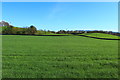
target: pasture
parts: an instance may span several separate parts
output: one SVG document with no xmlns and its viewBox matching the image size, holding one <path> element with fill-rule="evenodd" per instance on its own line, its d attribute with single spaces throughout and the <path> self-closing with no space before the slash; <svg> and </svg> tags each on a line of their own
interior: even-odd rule
<svg viewBox="0 0 120 80">
<path fill-rule="evenodd" d="M 100 33 L 83 33 L 85 34 L 80 34 L 78 35 L 83 35 L 93 37 L 103 38 L 116 39 L 120 39 L 120 37 L 115 35 L 108 34 Z"/>
<path fill-rule="evenodd" d="M 12 35 L 3 35 L 2 40 L 3 41 L 2 50 L 3 54 L 2 55 L 3 63 L 2 61 L 3 72 L 2 74 L 3 78 L 117 78 L 118 76 L 118 41 L 116 40 L 102 40 L 84 37 L 78 36 L 32 36 Z"/>
</svg>

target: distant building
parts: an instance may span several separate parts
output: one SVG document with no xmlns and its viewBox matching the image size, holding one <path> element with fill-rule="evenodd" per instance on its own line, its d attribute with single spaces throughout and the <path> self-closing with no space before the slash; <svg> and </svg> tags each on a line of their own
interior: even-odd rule
<svg viewBox="0 0 120 80">
<path fill-rule="evenodd" d="M 0 27 L 5 26 L 9 26 L 9 23 L 4 21 L 1 21 L 0 23 Z"/>
</svg>

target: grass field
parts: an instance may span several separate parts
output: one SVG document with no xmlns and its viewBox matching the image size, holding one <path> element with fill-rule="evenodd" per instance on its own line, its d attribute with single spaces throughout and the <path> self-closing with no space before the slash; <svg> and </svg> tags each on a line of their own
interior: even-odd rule
<svg viewBox="0 0 120 80">
<path fill-rule="evenodd" d="M 102 40 L 77 36 L 29 36 L 11 35 L 3 35 L 2 41 L 3 41 L 3 66 L 3 78 L 117 78 L 118 76 L 118 41 L 116 40 Z"/>
<path fill-rule="evenodd" d="M 67 36 L 71 35 L 72 37 L 72 34 L 56 34 L 52 33 L 50 34 L 41 34 L 44 35 L 61 35 L 66 36 L 69 35 Z"/>
<path fill-rule="evenodd" d="M 116 39 L 120 39 L 120 37 L 118 36 L 108 34 L 100 33 L 83 33 L 85 34 L 81 34 L 79 35 L 84 35 L 93 37 L 104 38 Z"/>
</svg>

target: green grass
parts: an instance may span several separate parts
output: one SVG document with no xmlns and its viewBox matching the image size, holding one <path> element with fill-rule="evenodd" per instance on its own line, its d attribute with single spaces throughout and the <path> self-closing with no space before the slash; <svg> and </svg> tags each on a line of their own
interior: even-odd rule
<svg viewBox="0 0 120 80">
<path fill-rule="evenodd" d="M 2 64 L 3 70 L 3 78 L 117 78 L 118 76 L 118 41 L 93 39 L 94 38 L 89 38 L 78 36 L 29 36 L 11 35 L 3 35 L 3 61 L 3 66 Z"/>
<path fill-rule="evenodd" d="M 80 35 L 84 35 L 93 37 L 104 38 L 116 39 L 120 39 L 120 37 L 113 35 L 101 33 L 85 33 L 83 34 L 78 34 Z"/>
<path fill-rule="evenodd" d="M 2 27 L 0 27 L 0 34 L 2 34 Z"/>
<path fill-rule="evenodd" d="M 71 34 L 59 34 L 50 33 L 46 34 L 41 34 L 44 35 L 73 35 Z"/>
</svg>

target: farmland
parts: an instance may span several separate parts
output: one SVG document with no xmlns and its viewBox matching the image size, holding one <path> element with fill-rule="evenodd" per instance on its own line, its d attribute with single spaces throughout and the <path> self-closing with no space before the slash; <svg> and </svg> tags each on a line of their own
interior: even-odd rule
<svg viewBox="0 0 120 80">
<path fill-rule="evenodd" d="M 120 37 L 118 36 L 108 34 L 100 33 L 86 33 L 82 34 L 79 35 L 82 35 L 94 37 L 103 38 L 116 39 L 120 39 Z"/>
<path fill-rule="evenodd" d="M 78 36 L 32 36 L 12 35 L 3 35 L 2 39 L 3 43 L 1 44 L 3 44 L 2 48 L 3 54 L 2 59 L 3 57 L 3 65 L 2 63 L 3 71 L 3 78 L 117 78 L 118 76 L 118 41 L 116 40 L 103 40 L 90 38 Z"/>
</svg>

